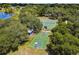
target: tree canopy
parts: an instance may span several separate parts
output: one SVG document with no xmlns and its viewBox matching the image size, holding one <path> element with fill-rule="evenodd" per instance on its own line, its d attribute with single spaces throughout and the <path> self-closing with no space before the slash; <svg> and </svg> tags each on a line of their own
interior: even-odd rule
<svg viewBox="0 0 79 59">
<path fill-rule="evenodd" d="M 0 8 L 1 7 L 3 8 L 2 11 L 0 10 L 2 13 L 3 9 L 4 9 L 5 12 L 9 13 L 13 13 L 16 15 L 10 19 L 11 20 L 5 21 L 0 20 L 0 23 L 4 23 L 4 25 L 2 26 L 0 26 L 0 54 L 5 54 L 12 50 L 13 50 L 13 51 L 17 49 L 20 44 L 25 41 L 27 41 L 28 36 L 27 31 L 27 30 L 31 28 L 32 29 L 34 30 L 34 34 L 35 33 L 41 32 L 40 31 L 42 27 L 42 24 L 38 18 L 40 16 L 42 16 L 50 18 L 55 20 L 56 18 L 58 21 L 58 25 L 50 31 L 52 32 L 50 36 L 49 37 L 49 41 L 50 39 L 48 46 L 47 44 L 47 49 L 46 49 L 48 53 L 49 54 L 64 55 L 64 54 L 68 55 L 75 54 L 79 53 L 79 42 L 78 44 L 79 40 L 79 5 L 77 4 L 37 4 L 39 5 L 35 4 L 0 4 Z"/>
<path fill-rule="evenodd" d="M 48 37 L 50 37 L 50 42 L 47 46 L 47 48 L 48 54 L 63 55 L 71 55 L 78 54 L 79 52 L 79 42 L 78 44 L 79 40 L 79 24 L 78 13 L 77 13 L 79 8 L 78 5 L 57 5 L 51 8 L 53 8 L 52 11 L 53 9 L 52 13 L 55 13 L 52 15 L 55 15 L 56 13 L 56 17 L 58 20 L 59 21 L 57 26 L 53 29 L 51 30 L 52 34 Z M 55 16 L 50 16 L 54 18 Z M 66 22 L 67 20 L 67 24 Z"/>
</svg>

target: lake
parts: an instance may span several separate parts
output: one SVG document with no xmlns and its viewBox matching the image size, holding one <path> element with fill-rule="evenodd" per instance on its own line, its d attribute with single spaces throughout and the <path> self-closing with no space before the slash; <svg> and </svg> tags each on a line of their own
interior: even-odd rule
<svg viewBox="0 0 79 59">
<path fill-rule="evenodd" d="M 4 20 L 12 17 L 12 14 L 3 12 L 0 12 L 0 19 L 3 19 Z"/>
</svg>

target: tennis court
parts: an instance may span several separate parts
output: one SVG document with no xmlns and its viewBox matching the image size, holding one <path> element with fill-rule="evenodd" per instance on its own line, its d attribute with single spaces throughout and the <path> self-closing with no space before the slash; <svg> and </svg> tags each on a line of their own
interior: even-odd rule
<svg viewBox="0 0 79 59">
<path fill-rule="evenodd" d="M 41 21 L 43 25 L 44 26 L 42 27 L 47 26 L 48 29 L 50 30 L 56 26 L 57 24 L 57 20 L 45 19 L 43 20 L 42 18 Z"/>
<path fill-rule="evenodd" d="M 32 48 L 36 48 L 45 49 L 47 44 L 49 41 L 49 36 L 48 38 L 49 32 L 44 32 L 46 31 L 42 32 L 41 32 L 35 35 L 35 36 L 31 42 L 29 46 Z M 57 23 L 57 20 L 52 20 L 46 19 L 41 21 L 43 24 L 43 26 L 48 26 L 46 27 L 50 30 L 57 25 L 56 21 Z"/>
<path fill-rule="evenodd" d="M 44 32 L 46 33 L 41 33 L 43 32 L 39 33 L 35 36 L 30 45 L 32 48 L 45 48 L 48 41 L 48 33 Z M 35 45 L 35 41 L 36 42 L 38 43 L 36 47 Z"/>
</svg>

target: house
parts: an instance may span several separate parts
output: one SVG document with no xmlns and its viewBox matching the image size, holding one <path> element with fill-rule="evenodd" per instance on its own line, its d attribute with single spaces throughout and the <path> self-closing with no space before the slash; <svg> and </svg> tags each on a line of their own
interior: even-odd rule
<svg viewBox="0 0 79 59">
<path fill-rule="evenodd" d="M 48 13 L 50 14 L 42 14 L 47 17 L 48 17 L 52 15 L 53 14 Z"/>
<path fill-rule="evenodd" d="M 66 19 L 65 23 L 67 24 L 68 22 Z"/>
<path fill-rule="evenodd" d="M 33 32 L 33 29 L 28 29 L 28 33 L 30 36 Z"/>
</svg>

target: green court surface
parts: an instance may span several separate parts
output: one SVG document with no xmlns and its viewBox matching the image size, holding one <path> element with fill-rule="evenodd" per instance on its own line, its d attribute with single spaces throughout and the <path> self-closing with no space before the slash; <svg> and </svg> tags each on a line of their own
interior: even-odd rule
<svg viewBox="0 0 79 59">
<path fill-rule="evenodd" d="M 37 47 L 41 49 L 45 49 L 47 44 L 49 41 L 49 36 L 48 38 L 49 33 L 47 32 L 41 32 L 35 35 L 35 36 L 29 45 L 31 48 L 36 48 L 35 43 L 37 42 L 38 43 Z M 41 20 L 42 24 L 43 22 L 43 27 L 46 26 L 48 26 L 46 27 L 50 30 L 57 25 L 57 20 L 53 20 L 45 19 L 46 20 Z"/>
<path fill-rule="evenodd" d="M 45 33 L 40 32 L 42 33 L 38 33 L 34 38 L 30 44 L 31 47 L 34 48 L 35 48 L 35 42 L 38 42 L 38 48 L 46 48 L 46 44 L 48 43 L 48 33 L 44 32 Z"/>
<path fill-rule="evenodd" d="M 46 19 L 44 20 L 41 19 L 41 21 L 43 25 L 44 26 L 42 27 L 47 26 L 48 29 L 50 30 L 56 26 L 57 24 L 57 20 Z"/>
</svg>

